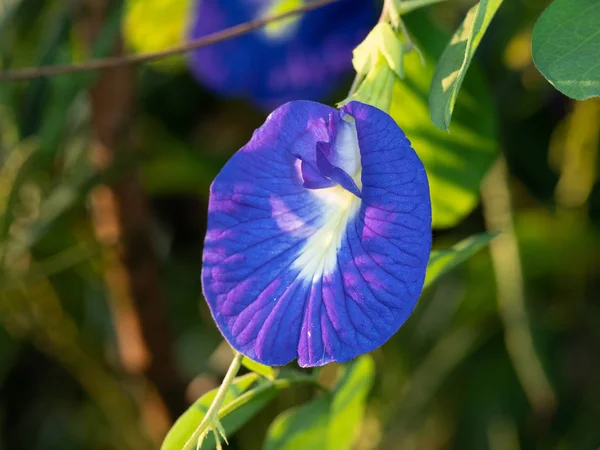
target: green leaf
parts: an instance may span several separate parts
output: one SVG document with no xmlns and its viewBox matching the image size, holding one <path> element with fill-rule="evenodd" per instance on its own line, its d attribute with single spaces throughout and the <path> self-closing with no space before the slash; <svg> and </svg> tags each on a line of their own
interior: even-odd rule
<svg viewBox="0 0 600 450">
<path fill-rule="evenodd" d="M 532 38 L 532 54 L 534 63 L 542 74 L 557 90 L 574 99 L 581 100 L 600 95 L 600 2 L 596 0 L 554 0 L 540 16 L 535 26 Z"/>
<path fill-rule="evenodd" d="M 269 428 L 268 434 L 263 449 L 268 450 L 318 449 L 326 449 L 327 441 L 327 431 L 329 423 L 329 417 L 331 406 L 331 399 L 326 396 L 322 395 L 301 406 L 289 409 L 278 416 Z"/>
<path fill-rule="evenodd" d="M 498 151 L 496 140 L 497 130 L 497 119 L 492 99 L 477 65 L 473 64 L 466 77 L 459 95 L 451 133 L 440 131 L 430 121 L 427 97 L 435 63 L 442 52 L 448 38 L 419 10 L 404 18 L 413 38 L 424 54 L 426 65 L 422 65 L 420 58 L 414 51 L 405 56 L 406 79 L 395 83 L 390 113 L 406 134 L 425 166 L 428 174 L 433 212 L 433 226 L 437 228 L 451 227 L 458 223 L 476 206 L 479 196 L 480 183 L 495 159 Z"/>
<path fill-rule="evenodd" d="M 193 433 L 204 417 L 219 389 L 215 389 L 205 394 L 190 407 L 176 422 L 167 435 L 161 447 L 161 450 L 181 450 L 189 438 Z M 249 390 L 254 384 L 260 380 L 260 376 L 254 373 L 252 373 L 236 378 L 229 389 L 225 397 L 222 409 L 226 408 L 230 404 Z M 249 402 L 244 410 L 238 409 L 236 415 L 232 416 L 233 422 L 226 420 L 230 416 L 220 417 L 222 423 L 228 435 L 230 435 L 238 429 L 244 422 L 252 417 L 256 411 L 256 402 Z M 215 448 L 214 438 L 211 434 L 204 442 L 202 449 Z M 270 400 L 267 391 L 266 400 Z M 260 406 L 264 405 L 259 402 Z"/>
<path fill-rule="evenodd" d="M 436 126 L 442 130 L 448 129 L 459 91 L 474 54 L 490 22 L 501 4 L 503 0 L 482 0 L 469 10 L 463 22 L 450 40 L 438 62 L 434 75 L 429 94 L 429 103 L 431 119 Z"/>
<path fill-rule="evenodd" d="M 242 365 L 251 371 L 272 380 L 274 379 L 276 375 L 275 371 L 272 367 L 266 366 L 254 361 L 247 357 L 244 357 L 242 361 Z"/>
<path fill-rule="evenodd" d="M 262 30 L 268 37 L 272 39 L 283 38 L 301 21 L 302 17 L 301 15 L 296 15 L 284 19 L 268 23 Z M 283 14 L 299 8 L 303 5 L 303 0 L 276 0 L 265 3 L 269 6 L 261 10 L 260 17 L 270 17 Z"/>
<path fill-rule="evenodd" d="M 391 1 L 393 13 L 398 15 L 398 16 L 406 14 L 414 10 L 428 6 L 438 3 L 446 1 L 447 0 L 393 0 Z"/>
<path fill-rule="evenodd" d="M 427 273 L 424 288 L 430 285 L 441 276 L 468 259 L 481 249 L 487 245 L 498 234 L 490 233 L 484 233 L 475 235 L 463 240 L 449 249 L 432 251 L 427 268 Z"/>
<path fill-rule="evenodd" d="M 367 396 L 372 387 L 375 373 L 375 365 L 371 356 L 364 355 L 343 366 L 335 388 L 330 417 L 327 444 L 327 450 L 344 450 L 352 448 L 361 430 L 361 426 L 366 407 Z"/>
<path fill-rule="evenodd" d="M 270 401 L 274 398 L 277 392 L 297 384 L 315 384 L 316 382 L 312 375 L 307 375 L 296 372 L 287 372 L 286 377 L 273 380 L 263 378 L 256 373 L 252 373 L 236 378 L 227 393 L 219 413 L 219 419 L 225 430 L 227 436 L 230 436 L 261 410 Z M 199 425 L 215 397 L 217 389 L 207 393 L 194 403 L 177 421 L 167 435 L 160 450 L 180 450 Z M 216 447 L 213 435 L 209 434 L 204 440 L 202 446 L 203 450 L 212 449 Z"/>
<path fill-rule="evenodd" d="M 404 63 L 405 45 L 397 36 L 388 22 L 382 22 L 377 24 L 360 45 L 353 50 L 353 65 L 357 73 L 357 86 L 353 87 L 351 95 L 338 104 L 338 108 L 352 100 L 357 100 L 375 106 L 384 111 L 388 111 L 390 105 L 394 84 L 396 77 L 404 78 Z"/>
<path fill-rule="evenodd" d="M 184 42 L 187 23 L 188 10 L 193 7 L 190 0 L 128 0 L 126 4 L 126 12 L 123 22 L 123 34 L 127 46 L 137 53 L 152 53 L 166 50 Z M 185 67 L 185 57 L 181 55 L 176 55 L 160 61 L 151 63 L 155 69 L 172 70 Z"/>
<path fill-rule="evenodd" d="M 372 386 L 374 375 L 374 364 L 372 358 L 366 354 L 341 367 L 337 382 L 333 392 L 320 395 L 305 405 L 288 410 L 277 417 L 270 427 L 264 446 L 264 450 L 291 450 L 299 448 L 308 448 L 332 450 L 344 450 L 351 449 L 360 431 L 360 427 L 364 414 L 367 396 Z"/>
</svg>

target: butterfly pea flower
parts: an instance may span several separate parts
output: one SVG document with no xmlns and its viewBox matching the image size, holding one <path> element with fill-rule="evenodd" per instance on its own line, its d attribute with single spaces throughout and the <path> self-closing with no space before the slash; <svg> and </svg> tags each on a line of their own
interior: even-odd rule
<svg viewBox="0 0 600 450">
<path fill-rule="evenodd" d="M 376 3 L 372 0 L 343 0 L 304 14 L 268 24 L 267 26 L 244 35 L 193 51 L 190 56 L 191 71 L 202 84 L 221 95 L 245 97 L 262 106 L 271 109 L 287 101 L 301 98 L 319 100 L 331 93 L 341 79 L 352 67 L 352 51 L 366 36 L 377 20 Z M 258 18 L 280 14 L 311 2 L 303 0 L 196 0 L 193 6 L 190 38 L 195 39 L 226 28 Z"/>
<path fill-rule="evenodd" d="M 431 208 L 427 176 L 423 165 L 402 131 L 388 114 L 370 105 L 352 101 L 339 110 L 312 101 L 293 101 L 274 111 L 252 137 L 225 165 L 211 186 L 202 273 L 204 293 L 217 326 L 233 348 L 252 359 L 266 365 L 283 365 L 297 358 L 300 366 L 308 367 L 346 361 L 379 347 L 395 333 L 411 313 L 422 290 L 431 244 Z"/>
</svg>

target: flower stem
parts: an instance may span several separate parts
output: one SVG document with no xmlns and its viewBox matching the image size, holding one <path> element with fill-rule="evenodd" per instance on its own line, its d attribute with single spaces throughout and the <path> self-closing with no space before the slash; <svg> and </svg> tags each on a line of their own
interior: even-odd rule
<svg viewBox="0 0 600 450">
<path fill-rule="evenodd" d="M 218 423 L 218 414 L 228 390 L 241 366 L 243 355 L 235 350 L 234 353 L 234 357 L 214 399 L 199 426 L 198 427 L 184 446 L 182 450 L 189 450 L 199 438 L 214 425 Z"/>
<path fill-rule="evenodd" d="M 514 221 L 511 195 L 506 162 L 502 157 L 490 171 L 488 178 L 482 187 L 482 200 L 484 217 L 489 231 L 502 233 L 490 243 L 490 254 L 496 280 L 498 311 L 505 329 L 504 335 L 506 348 L 525 393 L 536 412 L 546 414 L 556 408 L 556 395 L 546 374 L 540 357 L 536 350 L 527 312 L 522 268 L 517 238 L 514 233 Z"/>
</svg>

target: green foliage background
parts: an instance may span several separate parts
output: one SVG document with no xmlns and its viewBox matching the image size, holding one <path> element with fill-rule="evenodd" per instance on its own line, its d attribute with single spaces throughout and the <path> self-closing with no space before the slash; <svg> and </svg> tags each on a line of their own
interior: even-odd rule
<svg viewBox="0 0 600 450">
<path fill-rule="evenodd" d="M 600 445 L 600 203 L 599 165 L 600 99 L 574 101 L 557 91 L 582 99 L 598 94 L 597 85 L 586 83 L 598 67 L 597 39 L 597 3 L 577 0 L 589 13 L 564 16 L 565 0 L 556 0 L 535 25 L 549 1 L 485 2 L 468 17 L 473 1 L 444 2 L 406 15 L 406 26 L 423 52 L 425 66 L 413 51 L 405 60 L 404 79 L 394 79 L 390 110 L 426 164 L 431 181 L 436 232 L 426 289 L 414 313 L 399 333 L 380 349 L 345 366 L 300 373 L 292 364 L 276 374 L 248 363 L 225 405 L 242 398 L 224 421 L 231 449 L 355 448 L 360 449 L 597 449 Z M 180 57 L 119 73 L 112 82 L 134 106 L 111 143 L 109 162 L 95 160 L 105 120 L 120 116 L 118 111 L 98 107 L 100 100 L 117 98 L 105 77 L 95 72 L 0 85 L 0 450 L 158 449 L 174 421 L 192 406 L 179 422 L 193 429 L 209 406 L 204 394 L 218 387 L 231 358 L 202 298 L 199 276 L 208 187 L 224 161 L 247 141 L 266 116 L 243 101 L 217 98 L 196 85 Z M 58 0 L 0 0 L 0 70 L 51 65 L 110 55 L 122 33 L 129 51 L 155 51 L 183 40 L 185 1 L 127 2 L 106 0 L 104 12 Z M 442 80 L 464 66 L 448 44 L 451 36 L 479 14 L 487 29 L 486 34 L 458 44 L 471 49 L 472 64 L 456 78 L 460 93 L 428 91 L 432 80 Z M 576 37 L 566 61 L 553 60 L 560 48 L 552 46 L 546 30 L 562 20 L 585 20 Z M 115 205 L 108 186 L 124 195 L 125 232 L 115 240 Z M 92 45 L 88 37 L 93 17 L 102 16 Z M 348 78 L 330 104 L 345 97 L 352 81 Z M 499 9 L 490 23 L 482 6 Z"/>
</svg>

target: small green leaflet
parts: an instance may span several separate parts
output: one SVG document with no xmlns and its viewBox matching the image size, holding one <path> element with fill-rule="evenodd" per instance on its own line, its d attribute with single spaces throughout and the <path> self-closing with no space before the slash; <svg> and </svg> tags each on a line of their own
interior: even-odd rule
<svg viewBox="0 0 600 450">
<path fill-rule="evenodd" d="M 424 288 L 429 286 L 441 276 L 468 259 L 481 249 L 487 245 L 498 234 L 488 233 L 482 233 L 465 239 L 448 249 L 432 251 L 427 268 L 426 278 Z"/>
<path fill-rule="evenodd" d="M 263 376 L 271 380 L 275 379 L 276 374 L 275 370 L 271 367 L 263 365 L 245 356 L 242 361 L 242 365 L 251 371 L 255 373 Z"/>
<path fill-rule="evenodd" d="M 300 448 L 326 450 L 350 450 L 359 434 L 365 410 L 367 396 L 372 386 L 375 372 L 374 363 L 370 355 L 363 355 L 341 367 L 337 382 L 333 392 L 321 394 L 307 404 L 286 411 L 278 416 L 270 426 L 263 450 L 294 450 Z"/>
<path fill-rule="evenodd" d="M 542 74 L 557 90 L 574 99 L 584 100 L 591 97 L 600 96 L 600 0 L 554 0 L 540 16 L 534 28 L 532 39 L 532 54 L 535 65 Z"/>
<path fill-rule="evenodd" d="M 463 22 L 454 34 L 445 49 L 437 64 L 429 94 L 429 108 L 432 122 L 441 130 L 448 130 L 452 114 L 461 85 L 477 48 L 493 17 L 501 4 L 503 0 L 482 0 L 469 10 Z"/>
</svg>

